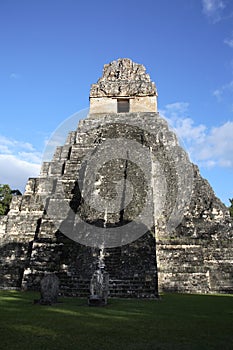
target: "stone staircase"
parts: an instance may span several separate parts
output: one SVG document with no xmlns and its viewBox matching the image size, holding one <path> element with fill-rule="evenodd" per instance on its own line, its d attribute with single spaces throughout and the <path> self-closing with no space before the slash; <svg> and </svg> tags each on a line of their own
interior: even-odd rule
<svg viewBox="0 0 233 350">
<path fill-rule="evenodd" d="M 154 269 L 152 267 L 150 271 L 145 271 L 139 274 L 132 266 L 125 265 L 125 258 L 122 254 L 122 250 L 120 246 L 113 248 L 109 248 L 105 250 L 105 268 L 109 275 L 109 297 L 128 298 L 153 298 L 157 296 L 157 277 Z M 89 276 L 85 275 L 80 271 L 73 269 L 68 272 L 62 272 L 56 273 L 60 280 L 60 289 L 61 295 L 66 296 L 88 297 L 90 294 L 90 285 L 91 275 L 89 270 Z"/>
<path fill-rule="evenodd" d="M 109 297 L 128 298 L 154 298 L 157 296 L 156 287 L 156 281 L 147 281 L 142 277 L 133 277 L 135 278 L 114 279 L 110 278 L 109 283 Z M 90 279 L 82 279 L 77 276 L 68 276 L 64 274 L 57 274 L 60 280 L 60 294 L 63 296 L 84 297 L 88 297 L 90 294 Z"/>
</svg>

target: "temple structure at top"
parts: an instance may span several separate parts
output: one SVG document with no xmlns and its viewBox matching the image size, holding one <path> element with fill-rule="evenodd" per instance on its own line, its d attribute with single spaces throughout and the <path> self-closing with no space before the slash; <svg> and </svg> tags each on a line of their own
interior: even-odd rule
<svg viewBox="0 0 233 350">
<path fill-rule="evenodd" d="M 151 81 L 150 76 L 146 73 L 146 69 L 143 65 L 136 63 L 129 59 L 123 58 L 105 65 L 103 71 L 103 76 L 99 79 L 97 83 L 92 85 L 90 93 L 90 114 L 121 113 L 148 112 L 157 112 L 157 92 L 155 83 Z"/>
</svg>

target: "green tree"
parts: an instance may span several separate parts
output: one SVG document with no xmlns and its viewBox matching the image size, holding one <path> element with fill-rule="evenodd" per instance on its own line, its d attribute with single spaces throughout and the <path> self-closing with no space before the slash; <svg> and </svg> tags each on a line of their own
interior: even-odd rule
<svg viewBox="0 0 233 350">
<path fill-rule="evenodd" d="M 9 207 L 12 197 L 11 188 L 6 184 L 2 184 L 4 185 L 0 185 L 0 215 L 5 215 L 9 211 Z"/>
<path fill-rule="evenodd" d="M 233 216 L 233 198 L 231 199 L 229 199 L 229 200 L 231 204 L 231 206 L 229 208 L 230 214 L 232 218 Z"/>
<path fill-rule="evenodd" d="M 0 184 L 0 215 L 5 215 L 8 213 L 11 200 L 13 195 L 21 195 L 21 192 L 18 190 L 11 190 L 10 186 L 7 184 Z"/>
</svg>

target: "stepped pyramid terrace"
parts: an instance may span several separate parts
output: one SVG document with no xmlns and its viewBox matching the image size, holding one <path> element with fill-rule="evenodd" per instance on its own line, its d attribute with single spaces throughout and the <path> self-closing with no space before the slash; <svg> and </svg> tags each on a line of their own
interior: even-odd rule
<svg viewBox="0 0 233 350">
<path fill-rule="evenodd" d="M 204 293 L 233 293 L 232 248 L 233 222 L 226 207 L 215 195 L 209 183 L 201 177 L 197 166 L 191 163 L 186 152 L 181 147 L 175 134 L 157 111 L 157 90 L 144 66 L 125 58 L 105 64 L 102 77 L 91 86 L 89 113 L 85 119 L 80 120 L 76 130 L 70 131 L 64 144 L 57 147 L 51 160 L 42 164 L 40 177 L 28 179 L 24 195 L 13 197 L 9 213 L 0 219 L 0 288 L 5 289 L 17 288 L 27 290 L 38 290 L 43 275 L 54 272 L 60 281 L 60 291 L 62 295 L 79 296 L 88 296 L 91 278 L 101 260 L 109 276 L 109 297 L 124 297 L 155 298 L 161 292 Z"/>
</svg>

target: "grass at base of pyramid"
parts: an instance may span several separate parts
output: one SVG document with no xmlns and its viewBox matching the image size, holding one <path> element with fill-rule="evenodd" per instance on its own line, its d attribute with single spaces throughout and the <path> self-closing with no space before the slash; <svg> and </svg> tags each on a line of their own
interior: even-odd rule
<svg viewBox="0 0 233 350">
<path fill-rule="evenodd" d="M 233 339 L 233 326 L 232 322 L 233 304 L 233 295 L 204 295 L 182 294 L 163 294 L 159 300 L 119 299 L 110 299 L 107 307 L 88 307 L 86 298 L 59 298 L 59 302 L 51 306 L 33 304 L 34 299 L 40 297 L 38 292 L 0 291 L 0 334 L 1 339 L 0 348 L 13 350 L 36 349 L 87 350 L 108 349 L 115 350 L 120 349 L 124 350 L 167 349 L 221 349 L 228 350 L 232 349 Z"/>
</svg>

